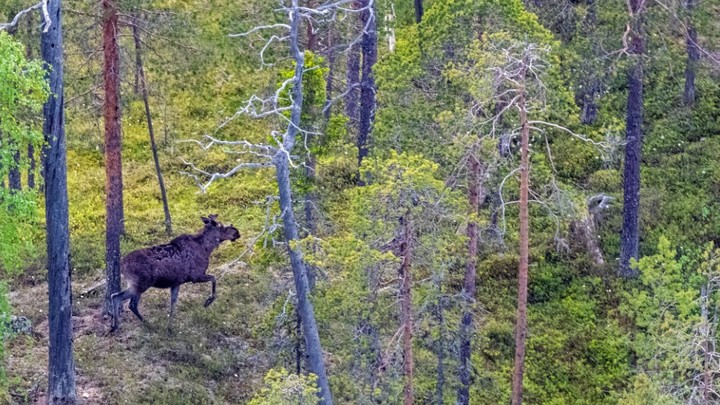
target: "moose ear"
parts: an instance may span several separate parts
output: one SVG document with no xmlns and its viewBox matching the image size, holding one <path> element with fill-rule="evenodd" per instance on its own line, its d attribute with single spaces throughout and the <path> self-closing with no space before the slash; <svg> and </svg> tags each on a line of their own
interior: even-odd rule
<svg viewBox="0 0 720 405">
<path fill-rule="evenodd" d="M 210 224 L 211 222 L 211 220 L 206 217 L 201 217 L 202 222 L 206 224 Z"/>
<path fill-rule="evenodd" d="M 209 218 L 214 221 L 217 219 L 218 214 L 213 214 L 209 215 Z"/>
</svg>

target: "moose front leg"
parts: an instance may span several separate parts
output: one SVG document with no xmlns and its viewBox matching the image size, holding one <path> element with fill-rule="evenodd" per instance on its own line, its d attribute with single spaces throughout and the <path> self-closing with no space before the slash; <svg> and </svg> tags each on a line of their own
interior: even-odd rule
<svg viewBox="0 0 720 405">
<path fill-rule="evenodd" d="M 174 317 L 174 312 L 179 292 L 179 286 L 173 286 L 175 287 L 171 287 L 171 294 L 169 320 L 169 325 L 168 327 L 170 331 L 172 330 L 172 326 Z"/>
<path fill-rule="evenodd" d="M 211 282 L 211 294 L 206 300 L 203 307 L 207 307 L 213 303 L 216 298 L 216 279 L 214 276 L 205 274 L 194 281 L 195 283 L 204 282 Z"/>
</svg>

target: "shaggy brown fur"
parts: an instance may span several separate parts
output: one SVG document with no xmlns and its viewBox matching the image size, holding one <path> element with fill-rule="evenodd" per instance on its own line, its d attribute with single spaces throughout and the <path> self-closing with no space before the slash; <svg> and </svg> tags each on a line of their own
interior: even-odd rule
<svg viewBox="0 0 720 405">
<path fill-rule="evenodd" d="M 130 299 L 130 309 L 142 322 L 143 318 L 138 309 L 138 305 L 142 294 L 151 287 L 171 289 L 170 322 L 172 322 L 175 304 L 177 300 L 180 285 L 186 283 L 211 282 L 212 286 L 211 294 L 205 302 L 204 307 L 208 306 L 216 299 L 216 281 L 214 276 L 206 274 L 211 253 L 225 240 L 236 241 L 240 236 L 239 231 L 231 225 L 226 226 L 216 221 L 217 215 L 201 218 L 205 225 L 199 233 L 193 235 L 185 234 L 174 239 L 168 243 L 134 251 L 123 257 L 121 265 L 122 273 L 128 284 L 128 288 L 112 296 L 113 304 L 113 315 L 112 330 L 117 330 L 119 306 L 126 300 Z"/>
</svg>

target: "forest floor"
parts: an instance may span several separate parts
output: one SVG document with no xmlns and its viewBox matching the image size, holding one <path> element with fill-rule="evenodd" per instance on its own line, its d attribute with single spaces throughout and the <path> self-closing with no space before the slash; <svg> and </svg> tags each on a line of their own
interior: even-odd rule
<svg viewBox="0 0 720 405">
<path fill-rule="evenodd" d="M 252 337 L 262 299 L 253 294 L 252 281 L 240 266 L 226 267 L 210 271 L 218 277 L 218 300 L 206 309 L 201 305 L 210 291 L 210 284 L 187 284 L 182 286 L 172 331 L 168 330 L 169 290 L 151 289 L 143 295 L 140 310 L 146 320 L 143 324 L 128 310 L 122 312 L 120 330 L 109 334 L 110 320 L 102 317 L 103 286 L 85 298 L 80 295 L 99 280 L 77 280 L 73 285 L 74 295 L 73 324 L 78 398 L 86 404 L 129 404 L 242 403 L 247 401 L 261 382 L 265 371 L 269 368 L 267 357 L 263 355 L 261 340 Z M 33 323 L 33 336 L 15 336 L 7 346 L 8 372 L 12 402 L 26 404 L 46 404 L 48 332 L 47 315 L 47 284 L 26 281 L 13 284 L 10 298 L 14 313 L 28 317 Z"/>
</svg>

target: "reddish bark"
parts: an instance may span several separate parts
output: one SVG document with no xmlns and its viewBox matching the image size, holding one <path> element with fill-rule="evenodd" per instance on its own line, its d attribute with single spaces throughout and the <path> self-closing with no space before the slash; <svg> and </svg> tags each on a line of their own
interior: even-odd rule
<svg viewBox="0 0 720 405">
<path fill-rule="evenodd" d="M 120 236 L 124 229 L 123 222 L 123 196 L 121 154 L 121 138 L 119 92 L 119 71 L 120 65 L 117 38 L 118 16 L 117 4 L 115 0 L 103 0 L 103 32 L 104 66 L 104 87 L 105 91 L 104 112 L 105 139 L 106 201 L 106 274 L 107 286 L 105 300 L 105 310 L 109 315 L 112 310 L 112 304 L 111 295 L 120 291 Z"/>
</svg>

